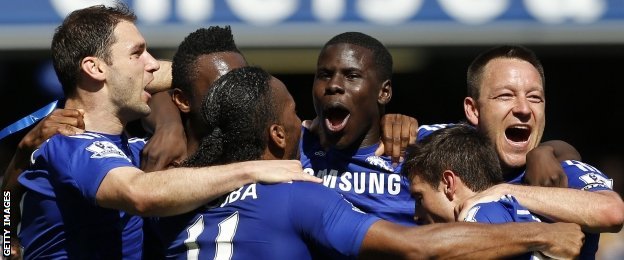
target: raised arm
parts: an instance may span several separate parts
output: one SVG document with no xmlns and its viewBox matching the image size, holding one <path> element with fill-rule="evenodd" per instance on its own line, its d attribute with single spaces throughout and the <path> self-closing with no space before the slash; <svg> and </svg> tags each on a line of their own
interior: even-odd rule
<svg viewBox="0 0 624 260">
<path fill-rule="evenodd" d="M 548 256 L 559 258 L 573 258 L 579 255 L 584 236 L 578 225 L 567 223 L 548 224 L 544 223 L 522 223 L 488 224 L 458 222 L 441 224 L 434 224 L 409 228 L 384 221 L 376 221 L 366 234 L 360 250 L 360 259 L 496 259 L 512 257 L 528 252 L 539 251 Z"/>
<path fill-rule="evenodd" d="M 380 149 L 375 153 L 379 155 L 384 154 L 390 156 L 393 163 L 398 163 L 404 155 L 405 150 L 408 145 L 416 142 L 418 126 L 418 122 L 415 118 L 399 114 L 385 114 L 381 120 L 381 131 L 382 129 L 381 137 L 382 145 L 380 145 Z"/>
<path fill-rule="evenodd" d="M 567 160 L 574 160 L 581 161 L 582 159 L 580 154 L 577 149 L 570 144 L 564 141 L 560 140 L 549 140 L 551 141 L 542 142 L 538 147 L 547 147 L 551 148 L 552 153 L 557 159 L 557 160 L 561 162 Z"/>
<path fill-rule="evenodd" d="M 8 167 L 5 171 L 1 189 L 13 192 L 12 197 L 17 199 L 21 198 L 21 194 L 22 188 L 17 181 L 18 175 L 29 166 L 31 154 L 46 140 L 55 134 L 74 135 L 83 132 L 85 127 L 83 119 L 84 111 L 73 109 L 56 109 L 49 115 L 40 122 L 26 134 L 18 144 L 16 151 L 11 160 Z M 19 205 L 19 201 L 18 203 L 13 205 Z"/>
<path fill-rule="evenodd" d="M 143 216 L 168 216 L 180 214 L 190 211 L 242 186 L 253 182 L 273 183 L 293 181 L 311 181 L 321 183 L 320 179 L 304 173 L 301 164 L 298 160 L 265 160 L 261 161 L 252 161 L 200 168 L 177 168 L 149 173 L 145 173 L 136 168 L 130 167 L 121 167 L 111 170 L 104 178 L 96 194 L 97 204 L 103 207 L 123 210 L 132 214 Z"/>
<path fill-rule="evenodd" d="M 19 174 L 25 170 L 30 164 L 30 156 L 43 142 L 55 134 L 74 135 L 83 132 L 85 127 L 83 119 L 84 112 L 80 110 L 70 109 L 56 109 L 27 133 L 18 144 L 17 148 L 5 172 L 1 187 L 4 192 L 8 191 L 10 194 L 10 202 L 12 206 L 10 231 L 14 234 L 17 234 L 17 226 L 21 221 L 20 201 L 24 191 L 23 186 L 17 181 Z M 11 259 L 20 257 L 19 245 L 15 235 L 11 239 L 12 246 Z"/>
<path fill-rule="evenodd" d="M 542 143 L 527 154 L 527 158 L 526 171 L 523 180 L 526 185 L 549 187 L 568 187 L 568 181 L 567 176 L 561 167 L 560 163 L 566 160 L 581 160 L 581 156 L 575 148 L 566 142 L 559 140 L 553 140 Z"/>
<path fill-rule="evenodd" d="M 162 60 L 158 60 L 160 67 L 158 70 L 153 73 L 154 77 L 153 81 L 147 86 L 146 91 L 150 93 L 155 93 L 170 90 L 172 81 L 172 72 L 171 68 L 172 64 L 171 61 Z"/>
<path fill-rule="evenodd" d="M 141 169 L 146 172 L 161 170 L 177 165 L 186 158 L 187 146 L 186 137 L 179 110 L 172 101 L 172 97 L 168 91 L 155 93 L 150 100 L 149 104 L 152 110 L 149 116 L 143 119 L 143 126 L 152 134 L 141 153 Z"/>
</svg>

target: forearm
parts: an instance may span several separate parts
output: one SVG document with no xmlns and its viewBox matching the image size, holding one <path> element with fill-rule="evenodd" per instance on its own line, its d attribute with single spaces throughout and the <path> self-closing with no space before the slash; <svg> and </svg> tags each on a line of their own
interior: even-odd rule
<svg viewBox="0 0 624 260">
<path fill-rule="evenodd" d="M 11 190 L 15 189 L 19 185 L 17 179 L 19 175 L 23 170 L 27 168 L 29 164 L 29 160 L 28 156 L 24 153 L 19 151 L 19 148 L 14 155 L 3 175 L 2 190 Z"/>
<path fill-rule="evenodd" d="M 141 120 L 146 131 L 153 133 L 160 127 L 164 127 L 171 126 L 182 128 L 182 123 L 181 119 L 180 112 L 173 102 L 171 95 L 168 91 L 164 91 L 153 94 L 151 99 L 149 101 L 149 105 L 151 110 L 150 114 L 146 117 Z"/>
<path fill-rule="evenodd" d="M 553 155 L 561 162 L 567 160 L 575 160 L 580 161 L 582 158 L 579 152 L 573 146 L 566 142 L 559 140 L 553 140 L 544 142 L 539 145 L 541 147 L 549 147 Z"/>
<path fill-rule="evenodd" d="M 517 223 L 494 225 L 461 222 L 442 224 L 435 224 L 416 227 L 404 227 L 379 221 L 373 225 L 369 231 L 376 232 L 370 235 L 376 236 L 374 241 L 369 239 L 369 233 L 365 239 L 361 253 L 361 259 L 367 259 L 373 257 L 378 257 L 388 253 L 390 257 L 405 259 L 450 259 L 454 258 L 461 259 L 492 259 L 516 256 L 528 252 L 544 250 L 548 245 L 541 235 L 542 229 L 540 223 Z"/>
<path fill-rule="evenodd" d="M 621 198 L 614 191 L 598 191 L 594 192 L 584 191 L 566 188 L 551 188 L 504 184 L 500 188 L 516 197 L 520 203 L 534 213 L 549 218 L 554 221 L 563 222 L 575 223 L 580 225 L 584 231 L 593 233 L 606 232 L 618 232 L 622 227 L 622 222 L 624 218 L 624 209 Z"/>
<path fill-rule="evenodd" d="M 182 214 L 197 208 L 221 196 L 255 180 L 250 173 L 252 165 L 248 162 L 200 168 L 178 168 L 148 173 L 140 173 L 134 174 L 130 177 L 126 177 L 124 170 L 119 168 L 112 171 L 109 175 L 114 174 L 113 178 L 105 177 L 97 194 L 99 204 L 104 207 L 120 209 L 136 215 L 145 216 L 166 216 Z M 126 166 L 126 170 L 137 170 Z"/>
<path fill-rule="evenodd" d="M 3 196 L 5 197 L 10 196 L 10 208 L 11 212 L 9 229 L 15 237 L 17 234 L 17 227 L 21 220 L 20 202 L 24 191 L 23 186 L 19 184 L 18 179 L 20 173 L 29 166 L 29 155 L 30 149 L 25 149 L 22 147 L 17 150 L 9 164 L 9 165 L 4 174 L 2 185 Z"/>
<path fill-rule="evenodd" d="M 153 81 L 148 85 L 146 90 L 151 93 L 159 92 L 171 89 L 172 78 L 171 61 L 159 60 L 160 69 L 153 73 L 154 77 Z"/>
<path fill-rule="evenodd" d="M 432 257 L 444 259 L 450 258 L 461 259 L 494 259 L 507 258 L 520 255 L 524 253 L 543 250 L 547 247 L 547 243 L 540 234 L 543 230 L 539 226 L 527 225 L 524 223 L 502 224 L 492 225 L 472 223 L 465 223 L 457 222 L 452 228 L 447 227 L 443 224 L 433 228 L 428 234 L 435 234 L 428 239 L 433 242 L 438 241 L 433 246 L 427 255 Z"/>
</svg>

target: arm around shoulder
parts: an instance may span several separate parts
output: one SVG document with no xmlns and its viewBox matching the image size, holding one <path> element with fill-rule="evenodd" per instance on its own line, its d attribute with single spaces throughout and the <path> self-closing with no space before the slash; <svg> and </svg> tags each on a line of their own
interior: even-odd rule
<svg viewBox="0 0 624 260">
<path fill-rule="evenodd" d="M 540 187 L 506 184 L 499 184 L 481 193 L 482 197 L 489 193 L 491 194 L 487 196 L 503 196 L 500 194 L 512 194 L 521 204 L 534 213 L 548 218 L 554 221 L 574 223 L 581 225 L 582 229 L 587 232 L 593 233 L 612 232 L 619 232 L 622 228 L 622 224 L 624 221 L 624 203 L 618 194 L 611 190 L 587 191 L 568 188 Z"/>
<path fill-rule="evenodd" d="M 123 210 L 132 214 L 143 216 L 167 216 L 180 214 L 188 212 L 244 185 L 255 182 L 274 183 L 293 181 L 306 181 L 321 182 L 318 178 L 303 173 L 300 162 L 295 160 L 264 160 L 260 161 L 252 161 L 198 168 L 178 168 L 146 173 L 135 167 L 120 167 L 110 170 L 102 181 L 96 194 L 97 204 L 103 207 Z"/>
<path fill-rule="evenodd" d="M 372 225 L 367 233 L 360 250 L 360 259 L 371 259 L 383 257 L 392 257 L 398 259 L 458 258 L 465 259 L 490 259 L 516 256 L 528 252 L 539 251 L 551 257 L 572 258 L 579 255 L 584 236 L 578 225 L 566 223 L 549 224 L 536 222 L 530 223 L 487 224 L 459 222 L 411 227 L 402 226 L 385 221 L 379 221 Z"/>
</svg>

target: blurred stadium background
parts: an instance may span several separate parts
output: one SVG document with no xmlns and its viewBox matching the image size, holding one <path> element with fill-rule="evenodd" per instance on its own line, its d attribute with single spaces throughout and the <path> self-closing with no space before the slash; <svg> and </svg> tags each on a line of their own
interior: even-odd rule
<svg viewBox="0 0 624 260">
<path fill-rule="evenodd" d="M 624 0 L 618 0 L 396 0 L 124 0 L 138 15 L 138 24 L 148 43 L 150 52 L 157 58 L 170 59 L 182 39 L 197 28 L 213 25 L 231 25 L 238 45 L 250 63 L 264 67 L 286 83 L 298 104 L 299 117 L 308 119 L 314 116 L 310 94 L 316 58 L 323 43 L 336 34 L 348 31 L 360 31 L 376 37 L 389 47 L 395 60 L 394 95 L 387 111 L 415 116 L 421 124 L 453 122 L 463 119 L 462 99 L 465 93 L 465 71 L 471 60 L 480 52 L 494 45 L 507 43 L 522 44 L 534 50 L 542 60 L 546 70 L 547 122 L 544 140 L 561 139 L 573 144 L 581 153 L 584 160 L 598 167 L 615 180 L 615 189 L 622 195 L 624 179 L 624 143 L 623 139 L 624 99 Z M 23 0 L 0 2 L 0 96 L 5 101 L 0 103 L 0 129 L 55 100 L 63 97 L 50 62 L 49 46 L 54 29 L 66 14 L 78 8 L 112 1 L 78 0 Z M 624 259 L 624 234 L 616 235 L 604 236 L 599 257 L 603 259 Z M 26 130 L 0 140 L 0 171 L 4 171 L 15 146 Z"/>
</svg>

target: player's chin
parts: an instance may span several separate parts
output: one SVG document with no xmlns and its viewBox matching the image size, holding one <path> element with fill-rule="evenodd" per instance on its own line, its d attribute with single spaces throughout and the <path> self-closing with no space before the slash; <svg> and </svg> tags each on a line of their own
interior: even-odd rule
<svg viewBox="0 0 624 260">
<path fill-rule="evenodd" d="M 144 103 L 138 106 L 134 109 L 136 114 L 140 117 L 146 117 L 151 113 L 151 109 L 147 103 Z"/>
<path fill-rule="evenodd" d="M 526 164 L 526 155 L 508 155 L 504 157 L 503 162 L 508 168 L 517 168 L 524 167 Z"/>
<path fill-rule="evenodd" d="M 142 113 L 143 116 L 148 116 L 151 112 L 151 108 L 146 104 L 147 105 L 143 106 Z"/>
</svg>

